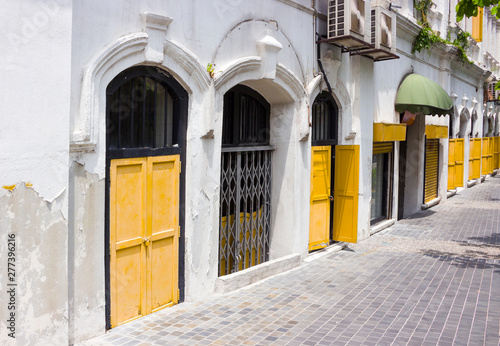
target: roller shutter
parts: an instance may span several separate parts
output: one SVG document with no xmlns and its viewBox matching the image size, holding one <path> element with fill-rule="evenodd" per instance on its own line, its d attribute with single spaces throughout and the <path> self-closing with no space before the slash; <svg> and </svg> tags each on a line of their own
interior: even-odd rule
<svg viewBox="0 0 500 346">
<path fill-rule="evenodd" d="M 438 173 L 439 165 L 438 167 L 439 157 L 439 139 L 426 139 L 425 160 L 425 170 L 424 193 L 424 204 L 430 201 L 433 199 L 438 197 Z"/>
</svg>

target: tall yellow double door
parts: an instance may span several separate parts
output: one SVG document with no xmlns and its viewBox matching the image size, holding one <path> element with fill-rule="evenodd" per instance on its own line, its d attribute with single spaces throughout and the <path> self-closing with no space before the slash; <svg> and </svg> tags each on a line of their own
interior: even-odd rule
<svg viewBox="0 0 500 346">
<path fill-rule="evenodd" d="M 109 264 L 110 274 L 110 316 L 111 328 L 175 304 L 178 302 L 178 240 L 180 231 L 179 226 L 179 195 L 180 161 L 179 155 L 110 160 L 110 196 L 109 201 L 110 225 L 110 260 Z"/>
<path fill-rule="evenodd" d="M 331 231 L 331 240 L 356 243 L 357 239 L 358 200 L 359 180 L 359 145 L 338 145 L 334 146 L 312 146 L 311 161 L 311 178 L 309 246 L 309 252 L 328 246 L 330 242 L 330 229 Z M 331 187 L 331 181 L 332 167 L 334 172 L 334 188 Z M 333 211 L 331 206 L 333 201 Z M 330 224 L 333 219 L 333 225 Z"/>
</svg>

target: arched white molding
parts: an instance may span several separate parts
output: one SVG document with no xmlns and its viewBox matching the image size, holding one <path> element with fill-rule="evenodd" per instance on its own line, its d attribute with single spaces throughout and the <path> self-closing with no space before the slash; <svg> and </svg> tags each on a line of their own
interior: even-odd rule
<svg viewBox="0 0 500 346">
<path fill-rule="evenodd" d="M 148 34 L 140 32 L 124 36 L 118 39 L 93 56 L 83 69 L 80 96 L 79 112 L 74 116 L 72 129 L 70 146 L 72 151 L 96 151 L 99 130 L 98 125 L 100 117 L 104 117 L 105 93 L 105 86 L 120 72 L 137 64 L 151 64 L 145 51 L 148 44 Z M 166 40 L 163 42 L 165 56 L 161 66 L 174 75 L 181 85 L 191 94 L 194 90 L 202 92 L 209 88 L 211 81 L 208 74 L 194 54 L 174 42 Z M 210 127 L 212 122 L 208 121 L 205 127 Z"/>
<path fill-rule="evenodd" d="M 470 117 L 470 112 L 468 108 L 464 107 L 462 107 L 459 113 L 461 122 L 463 121 L 467 121 L 469 120 L 471 116 Z"/>
<path fill-rule="evenodd" d="M 309 105 L 312 105 L 314 101 L 321 91 L 321 86 L 322 76 L 318 74 L 307 86 L 307 92 L 309 96 Z"/>
<path fill-rule="evenodd" d="M 245 77 L 248 75 L 255 78 L 255 74 L 259 71 L 260 67 L 261 58 L 256 56 L 252 56 L 250 57 L 243 58 L 236 61 L 218 76 L 215 80 L 215 89 L 220 91 L 223 94 L 233 86 L 240 83 L 245 80 L 250 78 Z M 234 79 L 237 82 L 229 82 Z"/>
<path fill-rule="evenodd" d="M 143 51 L 147 44 L 148 40 L 147 34 L 143 33 L 135 33 L 120 38 L 106 47 L 91 58 L 88 63 L 84 66 L 81 85 L 79 111 L 73 120 L 73 125 L 71 135 L 71 150 L 76 151 L 94 151 L 97 143 L 97 115 L 99 111 L 98 96 L 99 86 L 95 83 L 99 83 L 103 73 L 113 65 L 118 60 L 123 59 L 135 53 Z"/>
<path fill-rule="evenodd" d="M 172 65 L 179 65 L 182 71 L 187 72 L 187 76 L 179 76 L 180 81 L 189 79 L 186 77 L 188 76 L 193 79 L 199 91 L 204 92 L 209 88 L 211 81 L 208 73 L 196 56 L 186 48 L 173 41 L 166 40 L 164 43 L 165 55 L 164 65 L 170 70 Z M 183 85 L 188 92 L 192 92 L 192 87 L 186 84 L 187 85 Z"/>
<path fill-rule="evenodd" d="M 302 100 L 306 94 L 306 90 L 298 78 L 288 69 L 280 64 L 277 65 L 276 72 L 276 76 L 274 80 L 264 79 L 260 79 L 261 58 L 256 56 L 250 56 L 235 61 L 218 76 L 215 81 L 215 89 L 222 94 L 224 94 L 235 85 L 244 83 L 253 87 L 259 88 L 255 81 L 261 80 L 264 85 L 280 87 L 271 94 L 257 90 L 272 104 L 276 104 L 293 102 L 297 102 Z"/>
</svg>

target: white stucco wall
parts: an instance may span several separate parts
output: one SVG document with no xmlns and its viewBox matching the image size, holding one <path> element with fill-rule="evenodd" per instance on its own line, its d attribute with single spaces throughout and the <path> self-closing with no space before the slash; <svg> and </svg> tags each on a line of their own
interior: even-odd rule
<svg viewBox="0 0 500 346">
<path fill-rule="evenodd" d="M 0 104 L 2 124 L 0 131 L 0 214 L 0 250 L 2 293 L 0 297 L 0 345 L 68 344 L 68 297 L 67 292 L 68 270 L 68 214 L 69 122 L 71 77 L 71 47 L 72 13 L 71 1 L 56 1 L 2 1 L 2 35 L 0 39 L 0 72 L 2 79 L 0 90 Z M 6 308 L 12 296 L 6 294 L 9 277 L 15 279 L 14 310 Z M 15 339 L 8 337 L 7 328 L 13 326 L 7 321 L 11 312 L 15 313 Z M 15 258 L 15 277 L 7 275 L 7 258 Z M 15 235 L 15 255 L 7 246 L 7 235 Z"/>
</svg>

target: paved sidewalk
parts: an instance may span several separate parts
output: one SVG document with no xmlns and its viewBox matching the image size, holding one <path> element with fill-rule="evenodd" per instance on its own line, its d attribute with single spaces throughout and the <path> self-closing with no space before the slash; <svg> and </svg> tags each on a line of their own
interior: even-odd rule
<svg viewBox="0 0 500 346">
<path fill-rule="evenodd" d="M 112 330 L 102 337 L 85 342 L 81 345 L 210 345 L 286 345 L 500 345 L 500 176 L 489 177 L 483 184 L 460 192 L 442 204 L 401 221 L 367 240 L 336 253 L 328 254 L 293 270 L 229 294 L 211 297 L 200 303 L 185 303 L 161 311 Z"/>
</svg>

